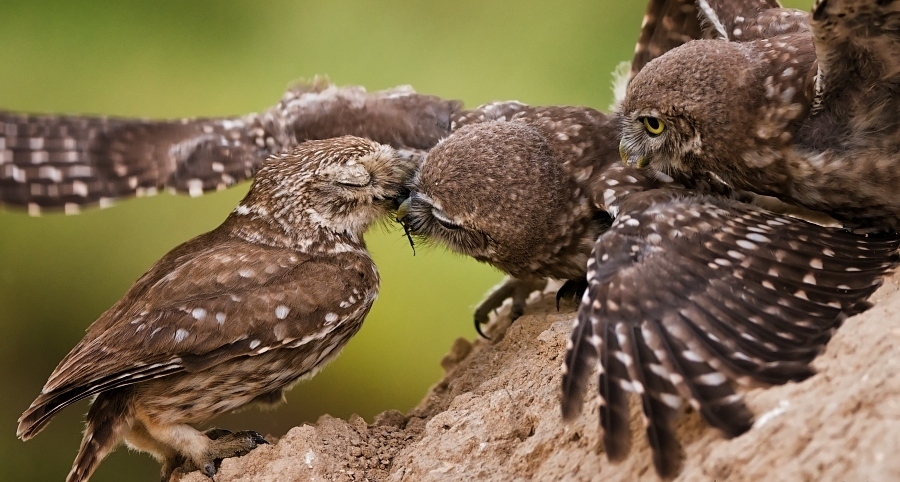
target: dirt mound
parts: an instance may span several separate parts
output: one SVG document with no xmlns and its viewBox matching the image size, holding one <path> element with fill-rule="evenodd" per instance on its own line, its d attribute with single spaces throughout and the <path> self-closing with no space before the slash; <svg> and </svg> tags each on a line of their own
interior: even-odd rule
<svg viewBox="0 0 900 482">
<path fill-rule="evenodd" d="M 492 342 L 457 340 L 444 361 L 445 377 L 433 387 L 418 406 L 405 415 L 395 411 L 381 413 L 370 425 L 357 416 L 347 421 L 323 416 L 316 424 L 293 428 L 274 445 L 261 447 L 245 457 L 225 460 L 215 481 L 277 481 L 300 480 L 326 481 L 565 480 L 657 480 L 640 424 L 637 403 L 633 404 L 634 443 L 631 455 L 619 465 L 610 464 L 599 449 L 597 402 L 592 398 L 579 419 L 567 425 L 561 421 L 558 403 L 562 356 L 574 314 L 571 306 L 561 314 L 555 311 L 552 294 L 536 298 L 525 315 Z M 686 453 L 685 468 L 677 480 L 900 480 L 900 383 L 900 274 L 887 280 L 873 298 L 877 306 L 847 321 L 814 364 L 820 373 L 801 383 L 747 391 L 746 400 L 757 416 L 752 431 L 728 441 L 689 412 L 682 418 L 678 432 Z M 181 478 L 185 482 L 208 481 L 197 472 Z"/>
</svg>

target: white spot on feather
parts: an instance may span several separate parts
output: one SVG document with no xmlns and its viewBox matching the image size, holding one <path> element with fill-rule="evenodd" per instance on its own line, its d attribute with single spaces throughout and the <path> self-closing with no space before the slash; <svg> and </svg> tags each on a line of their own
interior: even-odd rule
<svg viewBox="0 0 900 482">
<path fill-rule="evenodd" d="M 203 181 L 200 179 L 191 179 L 186 182 L 188 192 L 190 197 L 200 197 L 203 193 Z"/>
<path fill-rule="evenodd" d="M 720 385 L 726 382 L 727 380 L 724 375 L 718 372 L 712 372 L 696 377 L 695 382 L 705 385 L 711 386 L 716 385 Z"/>
<path fill-rule="evenodd" d="M 177 329 L 174 335 L 174 341 L 177 343 L 181 342 L 186 339 L 189 334 L 188 330 L 182 329 Z M 155 334 L 155 329 L 154 332 Z"/>
</svg>

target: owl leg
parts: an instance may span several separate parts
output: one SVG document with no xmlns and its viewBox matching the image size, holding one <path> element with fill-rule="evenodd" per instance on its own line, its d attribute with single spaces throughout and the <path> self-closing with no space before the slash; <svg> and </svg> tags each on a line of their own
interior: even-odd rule
<svg viewBox="0 0 900 482">
<path fill-rule="evenodd" d="M 212 442 L 201 466 L 190 460 L 186 460 L 179 468 L 185 473 L 200 469 L 205 475 L 212 477 L 217 472 L 222 460 L 226 458 L 237 457 L 245 455 L 260 445 L 269 444 L 262 435 L 254 431 L 242 431 L 233 433 L 227 430 L 218 428 L 209 430 L 205 434 Z"/>
<path fill-rule="evenodd" d="M 222 459 L 246 454 L 258 446 L 267 443 L 260 433 L 247 431 L 234 433 L 221 429 L 212 429 L 205 434 L 186 424 L 175 424 L 154 422 L 146 413 L 138 413 L 131 430 L 125 437 L 130 447 L 150 453 L 162 463 L 161 473 L 163 482 L 169 480 L 176 471 L 187 473 L 198 469 L 206 476 L 211 477 L 216 474 Z"/>
<path fill-rule="evenodd" d="M 524 280 L 507 276 L 502 283 L 491 290 L 486 297 L 479 305 L 474 313 L 475 329 L 484 338 L 489 338 L 481 331 L 481 326 L 488 322 L 490 313 L 501 306 L 508 299 L 512 300 L 510 315 L 511 320 L 514 321 L 523 314 L 528 296 L 535 291 L 542 290 L 546 285 L 546 280 Z"/>
<path fill-rule="evenodd" d="M 581 278 L 579 279 L 572 279 L 565 281 L 562 287 L 559 288 L 556 295 L 556 305 L 557 311 L 559 311 L 560 305 L 560 301 L 563 299 L 571 299 L 577 305 L 588 287 L 588 283 L 586 278 Z"/>
<path fill-rule="evenodd" d="M 215 462 L 205 455 L 211 450 L 212 440 L 205 435 L 187 424 L 172 424 L 155 422 L 143 413 L 138 413 L 137 421 L 125 438 L 129 446 L 135 449 L 149 453 L 161 462 L 161 481 L 168 481 L 175 470 L 190 463 L 203 471 L 206 475 L 211 476 L 216 472 Z"/>
</svg>

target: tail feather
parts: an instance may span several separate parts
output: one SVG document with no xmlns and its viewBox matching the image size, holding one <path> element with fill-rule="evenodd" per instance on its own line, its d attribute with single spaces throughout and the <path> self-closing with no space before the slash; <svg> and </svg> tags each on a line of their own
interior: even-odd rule
<svg viewBox="0 0 900 482">
<path fill-rule="evenodd" d="M 126 401 L 126 395 L 120 392 L 107 392 L 99 395 L 92 405 L 87 416 L 85 432 L 77 456 L 65 482 L 84 482 L 88 480 L 102 460 L 115 449 L 122 439 L 128 407 Z"/>
<path fill-rule="evenodd" d="M 603 430 L 603 444 L 608 459 L 613 462 L 623 461 L 630 451 L 632 441 L 631 424 L 631 414 L 628 391 L 632 389 L 631 378 L 627 367 L 617 353 L 623 353 L 623 347 L 619 345 L 614 324 L 602 320 L 598 332 L 601 336 L 599 362 L 600 373 L 598 383 L 600 402 L 599 412 L 600 424 Z M 611 286 L 611 301 L 620 303 L 619 285 Z"/>
<path fill-rule="evenodd" d="M 652 451 L 654 466 L 658 474 L 665 479 L 673 478 L 680 472 L 684 456 L 682 448 L 674 432 L 673 423 L 679 414 L 680 401 L 675 388 L 670 380 L 671 374 L 663 367 L 651 348 L 647 344 L 640 326 L 633 324 L 629 326 L 620 323 L 615 329 L 619 344 L 630 358 L 626 358 L 626 366 L 630 374 L 634 391 L 640 395 L 641 399 L 646 436 Z"/>
<path fill-rule="evenodd" d="M 39 395 L 19 419 L 17 434 L 22 440 L 29 440 L 43 430 L 53 417 L 57 413 L 69 405 L 99 393 L 115 389 L 142 381 L 161 377 L 181 369 L 180 363 L 154 364 L 145 366 L 126 373 L 117 373 L 95 380 L 90 384 L 71 385 Z"/>
<path fill-rule="evenodd" d="M 594 361 L 597 357 L 598 348 L 592 344 L 593 336 L 593 321 L 588 313 L 581 312 L 577 317 L 575 326 L 570 336 L 566 350 L 562 384 L 561 411 L 564 420 L 572 420 L 581 412 L 588 379 Z"/>
<path fill-rule="evenodd" d="M 563 375 L 561 405 L 562 415 L 565 420 L 573 420 L 581 411 L 590 372 L 599 355 L 600 345 L 602 341 L 602 335 L 597 335 L 597 327 L 601 325 L 598 312 L 600 307 L 598 299 L 606 293 L 596 293 L 598 286 L 595 284 L 590 286 L 581 303 L 580 309 L 567 345 Z"/>
</svg>

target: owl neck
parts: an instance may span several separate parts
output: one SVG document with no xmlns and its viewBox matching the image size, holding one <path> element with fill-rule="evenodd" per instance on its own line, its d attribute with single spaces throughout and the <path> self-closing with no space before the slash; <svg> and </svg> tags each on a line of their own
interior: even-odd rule
<svg viewBox="0 0 900 482">
<path fill-rule="evenodd" d="M 285 248 L 304 253 L 329 253 L 359 251 L 365 251 L 365 243 L 361 235 L 344 231 L 333 230 L 308 217 L 291 211 L 291 215 L 280 214 L 265 207 L 241 204 L 231 214 L 221 228 L 230 234 L 251 243 Z"/>
</svg>

